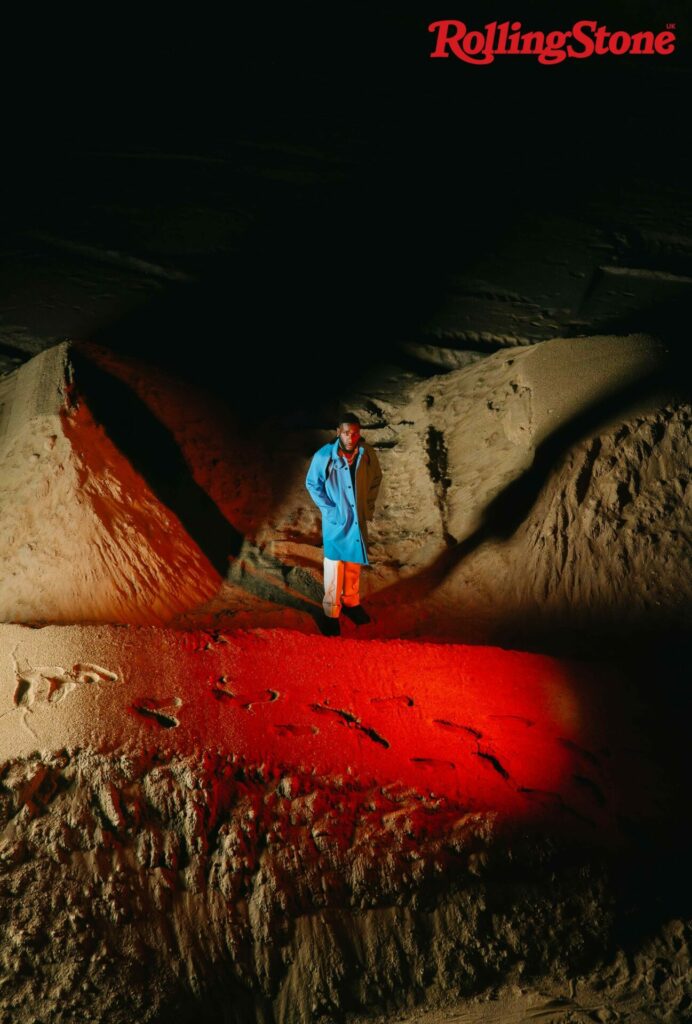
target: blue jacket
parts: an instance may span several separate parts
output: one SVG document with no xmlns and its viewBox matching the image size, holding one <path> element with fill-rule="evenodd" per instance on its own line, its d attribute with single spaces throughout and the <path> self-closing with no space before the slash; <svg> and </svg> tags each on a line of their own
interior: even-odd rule
<svg viewBox="0 0 692 1024">
<path fill-rule="evenodd" d="M 338 437 L 334 442 L 328 443 L 318 450 L 313 457 L 306 479 L 306 486 L 311 497 L 322 513 L 322 524 L 324 556 L 330 559 L 364 564 L 368 564 L 367 551 L 367 521 L 372 518 L 382 476 L 378 458 L 373 448 L 361 440 L 356 458 L 356 492 L 354 496 L 349 465 L 340 453 Z"/>
</svg>

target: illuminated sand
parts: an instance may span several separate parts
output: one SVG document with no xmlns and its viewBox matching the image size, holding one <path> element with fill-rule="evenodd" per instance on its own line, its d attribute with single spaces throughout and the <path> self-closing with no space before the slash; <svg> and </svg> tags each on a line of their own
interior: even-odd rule
<svg viewBox="0 0 692 1024">
<path fill-rule="evenodd" d="M 613 927 L 609 864 L 629 846 L 631 833 L 668 828 L 670 801 L 653 746 L 642 737 L 637 707 L 628 696 L 629 719 L 622 714 L 624 680 L 603 669 L 497 649 L 397 642 L 330 640 L 282 631 L 188 634 L 149 627 L 2 627 L 0 734 L 4 756 L 0 885 L 17 898 L 6 903 L 2 1008 L 59 1022 L 80 1019 L 166 1021 L 222 1012 L 228 1021 L 303 1021 L 427 1000 L 427 1006 L 548 972 L 552 983 L 605 954 Z"/>
<path fill-rule="evenodd" d="M 185 633 L 148 628 L 4 626 L 0 740 L 5 757 L 26 757 L 52 750 L 134 751 L 154 746 L 167 753 L 218 752 L 261 767 L 271 774 L 286 770 L 312 773 L 316 779 L 339 776 L 347 782 L 405 785 L 423 796 L 452 801 L 459 808 L 518 821 L 546 816 L 563 827 L 600 828 L 635 810 L 626 806 L 634 759 L 625 752 L 633 742 L 620 715 L 616 732 L 611 723 L 618 700 L 617 679 L 604 670 L 541 656 L 488 648 L 390 641 L 329 640 L 283 631 L 259 631 L 233 634 Z M 638 791 L 635 813 L 645 817 L 648 807 Z"/>
<path fill-rule="evenodd" d="M 66 342 L 43 353 L 0 383 L 0 467 L 2 575 L 0 579 L 0 613 L 5 620 L 73 621 L 78 620 L 161 621 L 212 593 L 217 584 L 207 560 L 186 534 L 174 514 L 165 507 L 98 426 L 74 386 L 74 369 L 69 358 L 69 347 Z"/>
<path fill-rule="evenodd" d="M 689 403 L 677 394 L 660 341 L 644 335 L 559 339 L 499 353 L 471 366 L 414 385 L 396 399 L 361 408 L 367 438 L 378 448 L 385 475 L 372 532 L 371 566 L 362 582 L 375 621 L 357 634 L 362 638 L 421 637 L 585 654 L 634 634 L 643 641 L 690 628 L 692 560 L 684 538 L 689 527 Z M 62 345 L 38 357 L 3 381 L 1 439 L 0 614 L 6 621 L 151 623 L 216 628 L 287 628 L 316 633 L 321 600 L 321 539 L 317 512 L 305 492 L 304 479 L 310 455 L 329 435 L 327 430 L 301 429 L 271 421 L 254 431 L 183 382 L 96 348 Z"/>
<path fill-rule="evenodd" d="M 662 347 L 652 338 L 563 339 L 496 356 L 416 387 L 380 408 L 367 436 L 379 447 L 386 474 L 365 587 L 374 623 L 330 641 L 318 635 L 321 548 L 317 517 L 302 487 L 306 460 L 326 433 L 271 425 L 254 435 L 185 385 L 97 349 L 59 345 L 2 382 L 0 580 L 1 645 L 0 893 L 5 932 L 0 1006 L 9 1021 L 104 1021 L 339 1022 L 420 1005 L 428 1008 L 497 995 L 498 1015 L 533 1013 L 558 1021 L 551 998 L 585 1012 L 646 1005 L 672 1021 L 690 1005 L 690 936 L 683 909 L 655 906 L 651 934 L 623 946 L 623 927 L 643 918 L 637 879 L 654 847 L 663 851 L 643 890 L 653 907 L 660 887 L 679 885 L 678 850 L 687 848 L 678 795 L 687 785 L 685 717 L 673 646 L 649 641 L 663 625 L 675 641 L 689 616 L 689 553 L 681 541 L 686 527 L 689 408 L 660 378 Z M 569 651 L 576 636 L 592 655 L 601 637 L 612 645 L 624 630 L 631 645 L 647 640 L 649 661 L 609 667 L 457 643 L 459 640 Z M 660 986 L 659 961 L 671 972 Z"/>
</svg>

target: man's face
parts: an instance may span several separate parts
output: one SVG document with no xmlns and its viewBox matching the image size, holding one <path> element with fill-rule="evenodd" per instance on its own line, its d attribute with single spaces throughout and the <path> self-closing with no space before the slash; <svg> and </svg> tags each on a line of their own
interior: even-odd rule
<svg viewBox="0 0 692 1024">
<path fill-rule="evenodd" d="M 342 423 L 338 428 L 338 435 L 342 448 L 350 453 L 358 446 L 361 437 L 361 433 L 359 425 L 352 423 Z"/>
</svg>

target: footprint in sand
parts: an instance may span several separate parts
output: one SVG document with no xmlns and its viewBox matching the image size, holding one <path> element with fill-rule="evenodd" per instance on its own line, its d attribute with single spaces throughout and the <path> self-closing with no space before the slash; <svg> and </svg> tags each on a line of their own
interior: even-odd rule
<svg viewBox="0 0 692 1024">
<path fill-rule="evenodd" d="M 223 675 L 212 684 L 212 694 L 218 700 L 235 704 L 244 710 L 249 711 L 256 705 L 272 703 L 278 699 L 280 695 L 278 691 L 266 688 L 251 691 L 235 692 L 232 687 L 232 683 Z"/>
<path fill-rule="evenodd" d="M 141 697 L 133 702 L 132 709 L 135 713 L 146 719 L 153 721 L 161 728 L 169 729 L 179 727 L 180 721 L 174 712 L 183 705 L 180 697 L 158 699 L 150 697 Z"/>
<path fill-rule="evenodd" d="M 15 660 L 15 671 L 16 685 L 13 699 L 16 706 L 29 710 L 37 703 L 45 702 L 56 705 L 77 688 L 78 684 L 83 684 L 118 681 L 117 674 L 98 665 L 86 663 L 77 663 L 70 669 L 59 666 L 32 667 L 28 662 Z"/>
</svg>

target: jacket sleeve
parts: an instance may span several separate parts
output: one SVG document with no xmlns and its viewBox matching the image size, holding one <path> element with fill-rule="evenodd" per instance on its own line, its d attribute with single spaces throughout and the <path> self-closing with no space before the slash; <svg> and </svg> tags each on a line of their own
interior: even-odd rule
<svg viewBox="0 0 692 1024">
<path fill-rule="evenodd" d="M 366 499 L 366 516 L 367 520 L 372 520 L 374 513 L 375 505 L 382 479 L 382 474 L 381 469 L 377 455 L 374 449 L 370 448 L 368 453 L 370 458 L 369 484 Z"/>
<path fill-rule="evenodd" d="M 329 454 L 325 455 L 322 451 L 318 451 L 313 457 L 306 479 L 306 487 L 313 501 L 323 513 L 333 509 L 337 506 L 327 495 L 325 484 L 325 473 Z"/>
</svg>

